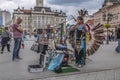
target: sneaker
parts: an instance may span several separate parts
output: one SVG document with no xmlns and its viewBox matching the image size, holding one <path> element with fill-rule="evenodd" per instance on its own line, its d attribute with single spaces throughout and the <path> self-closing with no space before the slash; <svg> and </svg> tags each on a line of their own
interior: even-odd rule
<svg viewBox="0 0 120 80">
<path fill-rule="evenodd" d="M 83 66 L 79 64 L 78 67 L 81 68 Z"/>
<path fill-rule="evenodd" d="M 12 62 L 13 61 L 16 59 L 12 58 Z"/>
<path fill-rule="evenodd" d="M 120 53 L 119 51 L 116 51 L 116 54 Z"/>
<path fill-rule="evenodd" d="M 78 66 L 78 64 L 74 64 L 74 66 Z"/>
<path fill-rule="evenodd" d="M 1 51 L 1 54 L 3 54 L 3 51 Z"/>
<path fill-rule="evenodd" d="M 11 52 L 9 49 L 8 52 Z"/>
<path fill-rule="evenodd" d="M 18 62 L 20 60 L 16 59 L 12 59 L 12 61 Z"/>
<path fill-rule="evenodd" d="M 16 59 L 21 60 L 23 59 L 19 57 L 19 58 Z"/>
<path fill-rule="evenodd" d="M 78 67 L 81 68 L 84 66 L 79 64 Z"/>
<path fill-rule="evenodd" d="M 13 61 L 17 62 L 20 60 L 16 59 Z"/>
</svg>

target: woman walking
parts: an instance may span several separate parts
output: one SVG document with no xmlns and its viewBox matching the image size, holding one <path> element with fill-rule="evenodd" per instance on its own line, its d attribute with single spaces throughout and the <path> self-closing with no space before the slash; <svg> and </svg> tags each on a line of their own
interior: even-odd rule
<svg viewBox="0 0 120 80">
<path fill-rule="evenodd" d="M 117 32 L 117 36 L 118 46 L 116 48 L 116 52 L 119 53 L 120 53 L 120 28 L 118 28 Z"/>
<path fill-rule="evenodd" d="M 2 48 L 1 49 L 1 53 L 2 55 L 5 47 L 6 45 L 7 47 L 8 52 L 10 52 L 10 42 L 11 36 L 12 38 L 10 31 L 9 33 L 8 27 L 5 27 L 5 29 L 2 33 L 1 35 L 2 39 L 1 44 Z"/>
</svg>

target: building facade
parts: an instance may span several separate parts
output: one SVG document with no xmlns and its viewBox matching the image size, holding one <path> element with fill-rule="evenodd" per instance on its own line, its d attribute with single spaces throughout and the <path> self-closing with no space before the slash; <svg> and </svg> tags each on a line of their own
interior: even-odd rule
<svg viewBox="0 0 120 80">
<path fill-rule="evenodd" d="M 0 28 L 2 25 L 2 16 L 0 16 Z"/>
<path fill-rule="evenodd" d="M 36 0 L 36 5 L 35 7 L 28 10 L 26 8 L 25 10 L 23 6 L 23 8 L 18 7 L 20 8 L 14 10 L 13 15 L 13 22 L 15 22 L 15 20 L 19 17 L 21 17 L 23 21 L 22 24 L 21 24 L 24 29 L 24 30 L 29 31 L 34 31 L 35 29 L 44 28 L 42 29 L 47 28 L 47 25 L 51 25 L 56 27 L 60 27 L 59 24 L 60 23 L 65 22 L 66 20 L 66 12 L 65 14 L 62 10 L 60 11 L 56 11 L 58 10 L 54 11 L 53 11 L 48 7 L 44 7 L 43 4 L 43 0 Z"/>
<path fill-rule="evenodd" d="M 85 22 L 87 22 L 89 20 L 93 20 L 94 18 L 94 16 L 92 15 L 88 15 L 84 17 Z"/>
<path fill-rule="evenodd" d="M 0 22 L 1 24 L 0 25 L 3 26 L 9 26 L 11 23 L 11 16 L 10 12 L 9 12 L 5 10 L 0 10 Z"/>
<path fill-rule="evenodd" d="M 97 25 L 99 23 L 104 24 L 108 23 L 112 25 L 111 26 L 110 29 L 115 30 L 115 28 L 120 27 L 120 0 L 105 0 L 103 4 L 101 9 L 98 9 L 100 10 L 93 14 L 94 16 L 94 25 Z"/>
</svg>

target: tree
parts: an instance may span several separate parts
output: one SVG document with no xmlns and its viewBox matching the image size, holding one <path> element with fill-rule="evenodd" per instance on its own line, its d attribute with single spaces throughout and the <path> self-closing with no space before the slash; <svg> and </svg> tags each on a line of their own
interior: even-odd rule
<svg viewBox="0 0 120 80">
<path fill-rule="evenodd" d="M 109 27 L 110 29 L 111 25 L 107 23 L 107 24 L 104 25 L 107 30 L 107 40 L 106 44 L 109 44 L 108 35 Z"/>
<path fill-rule="evenodd" d="M 112 26 L 110 24 L 106 24 L 104 25 L 106 29 L 110 28 Z"/>
</svg>

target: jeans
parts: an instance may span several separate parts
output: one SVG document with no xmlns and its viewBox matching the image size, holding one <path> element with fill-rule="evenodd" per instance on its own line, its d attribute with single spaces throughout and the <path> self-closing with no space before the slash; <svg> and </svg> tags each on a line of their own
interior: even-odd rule
<svg viewBox="0 0 120 80">
<path fill-rule="evenodd" d="M 21 45 L 22 38 L 14 38 L 14 44 L 13 55 L 13 59 L 12 57 L 13 61 L 15 58 L 18 59 L 19 59 L 19 53 Z"/>
<path fill-rule="evenodd" d="M 118 47 L 117 45 L 116 50 L 119 54 L 120 52 L 120 39 L 118 39 Z"/>
<path fill-rule="evenodd" d="M 75 54 L 76 60 L 76 64 L 80 64 L 83 65 L 84 63 L 83 58 L 84 60 L 84 53 L 82 48 L 79 53 L 76 48 L 75 50 Z"/>
<path fill-rule="evenodd" d="M 3 52 L 5 47 L 6 46 L 7 46 L 7 49 L 10 53 L 10 44 L 6 44 L 6 45 L 2 45 L 1 52 Z"/>
<path fill-rule="evenodd" d="M 85 63 L 86 51 L 86 44 L 85 40 L 81 39 L 80 42 L 81 42 L 80 46 L 80 50 L 81 49 L 79 53 L 78 52 L 75 48 L 75 51 L 76 63 L 77 64 L 79 64 L 84 65 Z"/>
<path fill-rule="evenodd" d="M 2 53 L 4 50 L 5 46 L 7 46 L 7 50 L 10 51 L 10 44 L 8 44 L 9 40 L 8 41 L 8 37 L 4 37 L 3 39 L 2 37 L 1 46 L 2 46 L 1 51 Z"/>
</svg>

